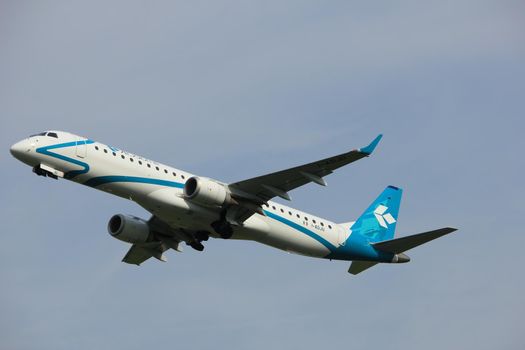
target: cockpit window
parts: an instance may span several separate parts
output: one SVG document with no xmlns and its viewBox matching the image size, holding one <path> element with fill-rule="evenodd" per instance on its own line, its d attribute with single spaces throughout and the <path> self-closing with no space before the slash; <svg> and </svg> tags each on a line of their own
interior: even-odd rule
<svg viewBox="0 0 525 350">
<path fill-rule="evenodd" d="M 57 133 L 53 132 L 41 132 L 41 133 L 30 135 L 30 137 L 42 136 L 46 136 L 51 137 L 58 138 L 58 137 Z"/>
</svg>

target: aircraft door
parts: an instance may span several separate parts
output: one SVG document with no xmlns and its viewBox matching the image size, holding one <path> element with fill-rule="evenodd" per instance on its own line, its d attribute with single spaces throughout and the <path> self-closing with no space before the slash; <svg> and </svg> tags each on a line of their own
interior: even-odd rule
<svg viewBox="0 0 525 350">
<path fill-rule="evenodd" d="M 76 156 L 80 158 L 86 158 L 87 154 L 87 146 L 85 141 L 83 140 L 77 140 L 76 149 Z"/>
<path fill-rule="evenodd" d="M 337 227 L 338 239 L 338 243 L 340 246 L 344 246 L 346 244 L 346 240 L 347 240 L 349 236 L 349 232 L 346 232 L 346 230 L 340 227 Z"/>
</svg>

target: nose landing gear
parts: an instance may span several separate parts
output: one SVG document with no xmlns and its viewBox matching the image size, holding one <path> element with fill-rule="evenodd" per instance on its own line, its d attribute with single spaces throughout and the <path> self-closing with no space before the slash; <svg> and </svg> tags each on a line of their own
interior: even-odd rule
<svg viewBox="0 0 525 350">
<path fill-rule="evenodd" d="M 54 174 L 49 171 L 44 169 L 39 165 L 38 165 L 34 167 L 33 168 L 33 172 L 39 176 L 49 177 L 54 179 L 57 180 L 58 178 L 58 176 Z"/>
</svg>

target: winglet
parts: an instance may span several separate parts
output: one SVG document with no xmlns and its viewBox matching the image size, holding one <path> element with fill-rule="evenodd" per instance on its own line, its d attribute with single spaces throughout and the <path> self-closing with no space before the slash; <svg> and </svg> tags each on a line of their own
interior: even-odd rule
<svg viewBox="0 0 525 350">
<path fill-rule="evenodd" d="M 364 153 L 368 155 L 370 155 L 374 150 L 381 139 L 383 135 L 381 134 L 380 134 L 367 146 L 359 149 L 359 152 Z"/>
</svg>

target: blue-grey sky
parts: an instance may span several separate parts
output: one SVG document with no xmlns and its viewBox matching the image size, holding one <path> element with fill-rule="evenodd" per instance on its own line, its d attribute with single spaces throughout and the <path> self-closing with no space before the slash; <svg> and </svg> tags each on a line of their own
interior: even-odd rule
<svg viewBox="0 0 525 350">
<path fill-rule="evenodd" d="M 0 1 L 0 160 L 3 172 L 0 207 L 2 227 L 0 250 L 0 349 L 122 349 L 169 348 L 200 349 L 235 348 L 266 349 L 360 348 L 365 349 L 521 349 L 525 342 L 522 315 L 525 311 L 523 204 L 525 81 L 525 4 L 520 0 L 388 1 L 18 1 Z M 367 144 L 378 132 L 385 135 L 374 156 L 351 165 L 328 177 L 328 188 L 312 185 L 293 191 L 293 206 L 338 222 L 353 220 L 389 183 L 405 189 L 396 234 L 406 235 L 444 226 L 458 226 L 459 232 L 410 251 L 410 264 L 377 266 L 356 277 L 346 273 L 349 263 L 311 259 L 288 254 L 255 243 L 218 240 L 208 242 L 205 252 L 168 253 L 169 262 L 148 261 L 138 268 L 119 262 L 129 247 L 106 234 L 106 222 L 115 212 L 149 216 L 135 204 L 73 183 L 38 178 L 8 154 L 9 145 L 29 134 L 48 129 L 71 131 L 189 171 L 227 181 L 239 180 L 325 157 Z"/>
</svg>

